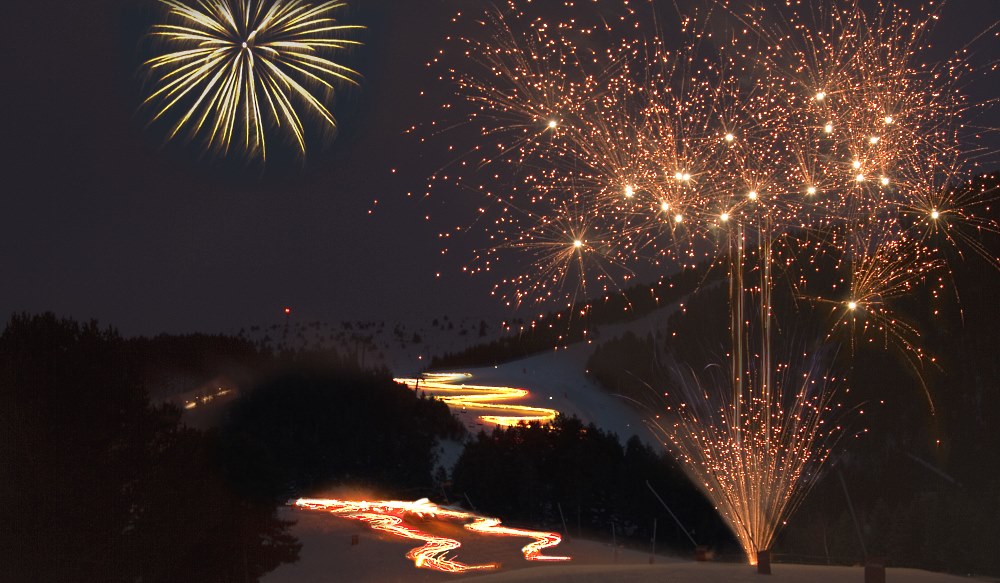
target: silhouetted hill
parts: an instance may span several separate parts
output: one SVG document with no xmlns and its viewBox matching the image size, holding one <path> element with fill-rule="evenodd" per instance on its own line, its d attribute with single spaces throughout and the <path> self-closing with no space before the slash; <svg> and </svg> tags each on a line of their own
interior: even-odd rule
<svg viewBox="0 0 1000 583">
<path fill-rule="evenodd" d="M 432 369 L 486 366 L 518 359 L 589 339 L 596 327 L 630 321 L 643 317 L 657 309 L 671 304 L 721 276 L 719 272 L 711 272 L 705 263 L 661 279 L 657 283 L 636 285 L 619 294 L 608 295 L 599 300 L 581 302 L 570 308 L 550 312 L 534 321 L 521 325 L 512 334 L 488 343 L 476 345 L 456 353 L 434 356 L 429 363 Z"/>
</svg>

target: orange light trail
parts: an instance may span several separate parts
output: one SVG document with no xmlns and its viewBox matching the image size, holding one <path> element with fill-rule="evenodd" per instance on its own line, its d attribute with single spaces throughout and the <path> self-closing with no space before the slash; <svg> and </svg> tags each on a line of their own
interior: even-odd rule
<svg viewBox="0 0 1000 583">
<path fill-rule="evenodd" d="M 450 573 L 500 569 L 499 563 L 469 565 L 447 557 L 448 553 L 461 547 L 461 543 L 454 539 L 434 535 L 420 530 L 404 523 L 405 515 L 415 515 L 420 518 L 431 517 L 440 520 L 467 522 L 464 526 L 469 531 L 489 536 L 526 537 L 536 539 L 521 549 L 526 561 L 569 561 L 571 557 L 542 555 L 542 550 L 558 545 L 561 541 L 561 536 L 555 533 L 526 530 L 500 526 L 501 520 L 462 511 L 441 507 L 425 499 L 413 502 L 399 501 L 348 501 L 332 499 L 306 499 L 302 498 L 293 503 L 297 508 L 322 511 L 344 518 L 365 522 L 374 530 L 384 532 L 398 537 L 424 541 L 423 545 L 409 551 L 405 556 L 414 562 L 415 567 Z"/>
<path fill-rule="evenodd" d="M 480 415 L 480 419 L 486 422 L 507 427 L 530 422 L 548 423 L 554 420 L 559 412 L 553 409 L 520 405 L 506 404 L 502 402 L 527 398 L 531 394 L 527 389 L 510 387 L 465 384 L 459 382 L 472 377 L 468 373 L 426 373 L 419 379 L 395 378 L 396 382 L 405 385 L 412 390 L 421 390 L 450 406 L 464 409 L 469 408 L 497 412 L 512 413 L 500 415 Z"/>
<path fill-rule="evenodd" d="M 186 410 L 191 410 L 203 405 L 205 405 L 216 399 L 232 393 L 233 389 L 218 387 L 214 393 L 200 396 L 185 400 L 182 407 Z"/>
</svg>

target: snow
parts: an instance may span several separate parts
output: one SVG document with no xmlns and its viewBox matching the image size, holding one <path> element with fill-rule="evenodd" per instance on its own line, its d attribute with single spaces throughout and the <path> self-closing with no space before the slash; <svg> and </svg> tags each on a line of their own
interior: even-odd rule
<svg viewBox="0 0 1000 583">
<path fill-rule="evenodd" d="M 490 574 L 482 577 L 456 579 L 455 582 L 496 583 L 514 583 L 542 581 L 549 583 L 639 583 L 668 581 L 672 583 L 747 583 L 765 581 L 773 583 L 860 583 L 864 581 L 864 569 L 860 567 L 819 566 L 783 564 L 772 565 L 772 574 L 763 578 L 750 566 L 738 564 L 682 562 L 673 562 L 668 564 L 646 565 L 563 565 Z M 895 583 L 952 583 L 967 582 L 973 579 L 912 569 L 890 569 L 886 573 L 886 580 Z"/>
<path fill-rule="evenodd" d="M 353 583 L 383 583 L 463 580 L 470 575 L 447 574 L 416 568 L 405 557 L 407 551 L 423 543 L 400 539 L 376 532 L 359 522 L 318 512 L 283 508 L 280 517 L 298 521 L 291 531 L 303 544 L 300 560 L 294 564 L 283 566 L 263 578 L 262 583 L 331 583 L 335 581 L 349 581 Z M 422 529 L 459 540 L 464 545 L 457 552 L 456 558 L 468 564 L 501 563 L 500 572 L 526 570 L 534 570 L 539 564 L 542 571 L 549 571 L 554 565 L 525 561 L 519 549 L 531 539 L 524 538 L 487 537 L 470 533 L 456 524 L 439 524 L 427 521 L 418 523 Z M 648 564 L 648 554 L 622 549 L 617 552 L 608 544 L 584 540 L 572 540 L 547 550 L 547 554 L 572 556 L 575 565 L 591 565 L 612 564 L 617 559 L 619 565 Z M 358 536 L 359 544 L 351 545 L 352 534 Z M 657 561 L 670 560 L 658 556 Z"/>
<path fill-rule="evenodd" d="M 472 384 L 521 387 L 531 391 L 529 398 L 515 403 L 555 409 L 568 416 L 576 416 L 586 423 L 593 423 L 602 429 L 616 433 L 623 442 L 635 434 L 647 442 L 658 442 L 645 424 L 646 417 L 625 400 L 608 392 L 586 374 L 586 361 L 600 343 L 630 332 L 642 336 L 666 329 L 666 320 L 678 309 L 679 303 L 660 309 L 643 318 L 627 323 L 599 327 L 594 334 L 599 340 L 578 343 L 522 359 L 490 367 L 443 371 L 469 373 L 473 376 L 465 382 Z"/>
<path fill-rule="evenodd" d="M 459 352 L 473 345 L 491 342 L 506 335 L 501 324 L 468 318 L 453 319 L 444 315 L 436 317 L 416 316 L 405 321 L 358 320 L 337 322 L 299 321 L 293 316 L 287 324 L 255 325 L 240 331 L 240 336 L 269 347 L 305 350 L 333 349 L 343 356 L 353 357 L 365 367 L 374 368 L 384 367 L 398 374 L 409 376 L 426 367 L 433 356 Z"/>
<path fill-rule="evenodd" d="M 419 541 L 406 541 L 375 532 L 358 522 L 321 513 L 283 508 L 282 518 L 298 520 L 292 531 L 303 544 L 300 561 L 284 566 L 262 577 L 262 583 L 332 583 L 342 581 L 357 583 L 438 582 L 459 583 L 510 583 L 533 582 L 556 583 L 716 583 L 720 582 L 815 583 L 863 583 L 863 567 L 854 567 L 772 564 L 772 575 L 762 578 L 753 567 L 735 563 L 697 562 L 688 557 L 655 556 L 655 564 L 649 564 L 649 553 L 612 548 L 610 544 L 573 538 L 549 550 L 550 554 L 572 556 L 572 562 L 543 564 L 525 561 L 518 550 L 527 539 L 482 537 L 466 532 L 457 525 L 420 524 L 422 528 L 460 540 L 464 545 L 457 553 L 457 559 L 470 564 L 501 562 L 500 570 L 483 573 L 451 575 L 417 568 L 404 556 L 408 550 L 419 545 Z M 967 578 L 912 569 L 889 568 L 886 579 L 891 583 L 953 583 L 990 580 Z M 358 535 L 359 545 L 351 545 L 352 535 Z"/>
<path fill-rule="evenodd" d="M 565 415 L 578 417 L 585 423 L 593 423 L 602 429 L 616 433 L 623 441 L 635 434 L 649 440 L 650 434 L 643 423 L 643 417 L 621 398 L 611 395 L 585 374 L 586 362 L 595 347 L 586 343 L 573 345 L 567 348 L 492 367 L 458 371 L 473 374 L 468 383 L 521 387 L 530 391 L 530 397 L 516 403 L 555 409 Z"/>
<path fill-rule="evenodd" d="M 375 532 L 360 523 L 315 512 L 306 512 L 283 508 L 283 517 L 299 521 L 291 530 L 303 544 L 300 562 L 282 567 L 261 579 L 265 583 L 311 583 L 349 581 L 358 583 L 431 582 L 517 583 L 521 582 L 570 583 L 643 583 L 648 582 L 699 583 L 767 581 L 773 583 L 847 583 L 864 581 L 864 568 L 854 567 L 772 564 L 772 575 L 762 579 L 751 566 L 733 563 L 697 562 L 688 557 L 657 556 L 651 565 L 649 553 L 613 548 L 607 543 L 576 539 L 566 540 L 548 553 L 573 556 L 573 562 L 544 564 L 525 561 L 519 551 L 525 540 L 476 536 L 455 525 L 420 524 L 422 528 L 460 540 L 464 544 L 455 558 L 470 564 L 501 562 L 501 570 L 484 573 L 451 575 L 416 568 L 404 555 L 419 542 L 401 540 Z M 609 393 L 586 375 L 586 362 L 598 343 L 580 343 L 498 366 L 440 372 L 465 372 L 473 374 L 468 383 L 524 387 L 532 393 L 521 404 L 549 407 L 618 434 L 622 441 L 635 434 L 648 441 L 656 441 L 644 424 L 644 416 L 624 400 Z M 604 342 L 629 330 L 639 336 L 665 329 L 665 320 L 678 308 L 675 304 L 631 323 L 604 327 L 595 336 Z M 952 583 L 979 580 L 917 570 L 889 568 L 885 579 L 892 583 Z M 462 446 L 450 441 L 442 445 L 440 462 L 446 466 L 453 464 Z M 412 373 L 412 368 L 396 368 L 396 373 Z M 350 545 L 352 535 L 359 536 L 359 545 Z"/>
</svg>

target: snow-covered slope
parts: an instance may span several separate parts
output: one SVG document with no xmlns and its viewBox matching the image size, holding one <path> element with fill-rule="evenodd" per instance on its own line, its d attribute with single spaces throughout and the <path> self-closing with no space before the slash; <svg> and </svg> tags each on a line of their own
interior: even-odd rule
<svg viewBox="0 0 1000 583">
<path fill-rule="evenodd" d="M 533 582 L 556 583 L 655 583 L 663 582 L 678 583 L 758 583 L 763 579 L 770 583 L 860 583 L 865 580 L 863 567 L 847 567 L 780 564 L 772 566 L 772 575 L 762 577 L 747 565 L 716 563 L 698 563 L 691 561 L 651 565 L 562 565 L 496 573 L 484 576 L 456 579 L 455 582 L 495 583 L 522 583 Z M 955 583 L 976 581 L 972 579 L 912 569 L 887 569 L 886 580 L 895 583 Z"/>
<path fill-rule="evenodd" d="M 565 348 L 555 349 L 523 359 L 490 367 L 438 372 L 456 372 L 469 373 L 473 376 L 466 382 L 476 384 L 520 387 L 531 391 L 529 398 L 517 403 L 554 409 L 566 415 L 576 416 L 586 423 L 593 423 L 602 429 L 616 433 L 623 442 L 635 434 L 648 441 L 654 439 L 645 425 L 645 417 L 623 399 L 608 392 L 587 375 L 586 362 L 599 343 L 630 332 L 640 336 L 664 330 L 668 318 L 680 308 L 679 303 L 663 308 L 632 322 L 600 327 L 593 332 L 596 340 L 574 344 Z"/>
<path fill-rule="evenodd" d="M 287 322 L 250 326 L 239 331 L 237 335 L 260 345 L 274 349 L 306 350 L 333 349 L 342 355 L 350 356 L 368 368 L 385 367 L 399 374 L 411 374 L 426 367 L 432 356 L 460 351 L 474 344 L 490 342 L 504 336 L 503 327 L 511 324 L 469 319 L 452 320 L 447 316 L 415 318 L 405 322 L 367 321 L 360 320 L 335 322 L 298 321 L 293 314 Z"/>
<path fill-rule="evenodd" d="M 607 392 L 586 375 L 586 362 L 594 347 L 588 344 L 578 344 L 569 347 L 493 367 L 459 371 L 473 374 L 470 381 L 478 384 L 512 386 L 524 388 L 530 391 L 530 398 L 518 403 L 555 409 L 563 414 L 578 417 L 585 423 L 592 423 L 605 430 L 617 433 L 623 441 L 636 434 L 646 439 L 649 434 L 644 425 L 642 417 L 622 399 Z"/>
<path fill-rule="evenodd" d="M 552 583 L 758 583 L 765 580 L 769 583 L 861 583 L 864 579 L 863 568 L 782 564 L 772 564 L 772 575 L 765 577 L 756 574 L 755 569 L 744 564 L 696 562 L 690 557 L 655 556 L 655 564 L 649 564 L 649 553 L 612 547 L 608 542 L 571 539 L 552 549 L 553 553 L 569 555 L 574 559 L 569 563 L 539 564 L 524 561 L 518 549 L 526 541 L 518 539 L 465 536 L 457 525 L 452 533 L 464 543 L 457 553 L 458 559 L 471 564 L 500 561 L 501 570 L 471 575 L 452 575 L 416 568 L 405 557 L 406 552 L 422 543 L 378 534 L 360 523 L 319 513 L 298 511 L 286 507 L 282 517 L 298 521 L 292 532 L 304 543 L 300 559 L 296 564 L 283 566 L 262 578 L 263 583 L 391 583 L 414 582 L 525 583 L 529 582 Z M 955 583 L 990 580 L 966 578 L 911 569 L 888 569 L 886 580 L 892 583 Z M 351 545 L 353 534 L 358 536 L 359 544 Z"/>
</svg>

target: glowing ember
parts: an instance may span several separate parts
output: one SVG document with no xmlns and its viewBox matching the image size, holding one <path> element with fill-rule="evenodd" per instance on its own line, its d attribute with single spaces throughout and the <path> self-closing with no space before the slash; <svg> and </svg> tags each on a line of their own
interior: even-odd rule
<svg viewBox="0 0 1000 583">
<path fill-rule="evenodd" d="M 521 388 L 460 384 L 455 384 L 472 376 L 464 373 L 425 373 L 421 379 L 398 378 L 393 380 L 415 390 L 421 390 L 429 395 L 437 398 L 451 407 L 463 409 L 469 408 L 481 410 L 510 413 L 503 415 L 480 415 L 480 419 L 485 422 L 503 426 L 514 426 L 520 423 L 540 422 L 547 423 L 554 420 L 559 411 L 551 409 L 521 405 L 505 404 L 501 402 L 527 398 L 531 394 L 528 390 Z"/>
<path fill-rule="evenodd" d="M 876 342 L 901 353 L 919 378 L 927 360 L 917 328 L 895 312 L 896 301 L 930 282 L 948 280 L 950 259 L 971 250 L 1000 268 L 981 236 L 1000 234 L 1000 223 L 992 218 L 995 189 L 957 187 L 979 163 L 969 117 L 976 109 L 962 89 L 973 68 L 964 50 L 946 61 L 926 62 L 931 44 L 927 35 L 938 16 L 935 2 L 916 11 L 880 1 L 869 8 L 850 0 L 771 3 L 766 11 L 753 4 L 723 1 L 702 17 L 685 17 L 677 32 L 649 26 L 644 2 L 602 2 L 625 7 L 616 19 L 601 17 L 601 25 L 583 23 L 579 2 L 563 2 L 565 13 L 534 14 L 538 2 L 509 0 L 478 22 L 493 33 L 460 39 L 454 53 L 470 57 L 447 70 L 459 99 L 476 111 L 472 121 L 482 142 L 460 162 L 469 171 L 436 174 L 433 181 L 484 192 L 482 224 L 492 243 L 475 254 L 471 274 L 497 274 L 515 252 L 527 267 L 497 281 L 493 293 L 509 305 L 600 299 L 657 265 L 686 269 L 702 261 L 729 273 L 730 338 L 723 378 L 686 379 L 687 391 L 672 389 L 674 413 L 662 429 L 667 443 L 731 526 L 751 563 L 765 549 L 811 487 L 843 430 L 831 423 L 841 404 L 832 402 L 838 381 L 805 351 L 778 357 L 771 345 L 779 327 L 772 296 L 776 284 L 791 290 L 798 302 L 832 308 L 824 344 Z M 524 130 L 556 110 L 566 130 L 556 136 Z M 577 252 L 566 243 L 586 235 L 586 253 Z M 791 367 L 801 368 L 808 383 L 792 382 Z"/>
<path fill-rule="evenodd" d="M 521 548 L 526 561 L 569 561 L 571 557 L 542 555 L 542 550 L 559 545 L 562 536 L 554 533 L 503 527 L 499 519 L 481 516 L 463 511 L 441 507 L 425 499 L 413 502 L 399 501 L 349 501 L 330 499 L 298 499 L 294 504 L 297 508 L 329 512 L 338 517 L 365 522 L 374 530 L 403 538 L 424 541 L 423 545 L 408 552 L 406 556 L 418 568 L 424 568 L 449 573 L 497 569 L 501 566 L 497 563 L 470 565 L 448 558 L 447 554 L 461 547 L 461 543 L 456 540 L 431 534 L 406 524 L 403 520 L 408 514 L 424 519 L 429 517 L 441 521 L 464 522 L 464 528 L 472 532 L 489 536 L 527 537 L 535 540 Z"/>
</svg>

